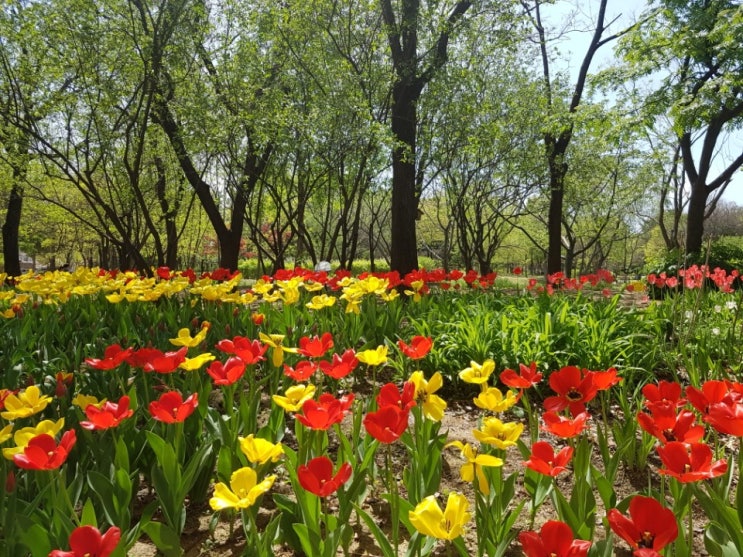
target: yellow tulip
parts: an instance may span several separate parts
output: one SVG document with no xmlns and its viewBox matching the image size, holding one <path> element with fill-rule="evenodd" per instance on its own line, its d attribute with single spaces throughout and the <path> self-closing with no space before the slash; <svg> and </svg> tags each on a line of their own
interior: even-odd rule
<svg viewBox="0 0 743 557">
<path fill-rule="evenodd" d="M 452 540 L 463 535 L 464 531 L 463 525 L 470 520 L 471 516 L 468 510 L 469 504 L 465 496 L 455 492 L 450 492 L 445 509 L 443 513 L 434 496 L 428 496 L 416 506 L 414 510 L 409 511 L 409 520 L 419 533 L 424 535 L 446 540 Z"/>
<path fill-rule="evenodd" d="M 43 411 L 52 399 L 50 396 L 42 396 L 38 387 L 34 385 L 28 387 L 22 392 L 17 395 L 13 394 L 8 395 L 4 402 L 5 406 L 5 411 L 0 414 L 5 420 L 13 420 L 28 417 Z"/>
<path fill-rule="evenodd" d="M 6 441 L 11 438 L 13 425 L 12 424 L 8 424 L 1 430 L 0 431 L 0 444 L 4 443 Z"/>
<path fill-rule="evenodd" d="M 186 358 L 178 367 L 186 371 L 194 371 L 200 369 L 203 365 L 216 359 L 216 357 L 212 354 L 207 352 L 192 358 Z"/>
<path fill-rule="evenodd" d="M 412 290 L 405 289 L 404 293 L 408 296 L 412 296 L 414 302 L 420 302 L 421 298 L 421 292 L 426 283 L 422 280 L 416 280 L 411 283 Z"/>
<path fill-rule="evenodd" d="M 204 341 L 210 326 L 207 323 L 206 326 L 202 326 L 201 330 L 193 337 L 191 337 L 190 332 L 188 328 L 181 328 L 178 332 L 177 337 L 169 339 L 171 344 L 178 346 L 186 346 L 190 348 L 196 347 Z"/>
<path fill-rule="evenodd" d="M 459 373 L 459 377 L 466 382 L 476 384 L 482 384 L 487 383 L 491 374 L 495 371 L 495 364 L 492 358 L 484 361 L 482 365 L 478 364 L 477 362 L 471 361 L 470 366 Z"/>
<path fill-rule="evenodd" d="M 411 375 L 409 380 L 415 385 L 415 400 L 422 408 L 425 417 L 434 421 L 440 421 L 443 417 L 447 404 L 442 398 L 437 395 L 433 394 L 441 388 L 443 384 L 443 380 L 440 372 L 436 372 L 429 380 L 425 379 L 422 371 L 416 371 Z"/>
<path fill-rule="evenodd" d="M 261 482 L 257 484 L 257 474 L 251 467 L 243 467 L 234 472 L 231 477 L 229 487 L 225 484 L 221 482 L 217 483 L 214 488 L 214 495 L 210 500 L 210 505 L 212 509 L 216 511 L 228 508 L 246 509 L 254 504 L 258 497 L 267 492 L 272 486 L 276 478 L 275 475 L 268 476 Z"/>
<path fill-rule="evenodd" d="M 312 280 L 307 280 L 302 283 L 302 285 L 306 291 L 311 292 L 318 291 L 324 289 L 324 285 L 320 282 L 310 281 Z"/>
<path fill-rule="evenodd" d="M 285 396 L 273 395 L 272 398 L 273 402 L 288 412 L 298 412 L 302 407 L 305 401 L 311 399 L 314 395 L 316 386 L 297 384 L 286 389 Z"/>
<path fill-rule="evenodd" d="M 505 423 L 494 417 L 484 418 L 481 430 L 473 430 L 473 434 L 478 441 L 489 444 L 501 449 L 505 449 L 516 444 L 524 429 L 524 425 L 520 423 L 514 422 Z"/>
<path fill-rule="evenodd" d="M 274 287 L 274 283 L 264 281 L 263 279 L 258 279 L 252 287 L 252 291 L 257 294 L 264 296 L 272 291 Z"/>
<path fill-rule="evenodd" d="M 380 296 L 382 300 L 386 302 L 390 302 L 398 298 L 400 294 L 398 290 L 396 289 L 391 289 L 393 290 L 388 290 Z"/>
<path fill-rule="evenodd" d="M 84 410 L 90 405 L 93 405 L 101 408 L 107 399 L 105 398 L 99 401 L 95 396 L 91 395 L 77 394 L 72 400 L 72 404 Z"/>
<path fill-rule="evenodd" d="M 260 332 L 259 337 L 261 341 L 272 349 L 272 362 L 274 366 L 278 368 L 282 365 L 284 357 L 284 352 L 291 353 L 297 353 L 297 348 L 284 347 L 282 343 L 286 335 L 278 334 L 272 334 L 268 335 L 264 333 Z"/>
<path fill-rule="evenodd" d="M 490 387 L 483 391 L 473 400 L 476 406 L 485 410 L 495 413 L 504 412 L 512 407 L 517 402 L 518 398 L 513 391 L 507 391 L 506 396 L 496 387 Z"/>
<path fill-rule="evenodd" d="M 275 444 L 263 438 L 256 438 L 253 433 L 246 437 L 238 437 L 241 450 L 252 464 L 264 464 L 270 461 L 275 463 L 281 458 L 284 453 L 283 446 L 279 443 Z"/>
<path fill-rule="evenodd" d="M 313 296 L 310 302 L 306 304 L 306 307 L 312 310 L 319 310 L 327 307 L 331 307 L 337 302 L 337 298 L 330 296 L 326 294 L 320 294 L 322 295 Z"/>
<path fill-rule="evenodd" d="M 454 441 L 447 444 L 445 448 L 452 446 L 460 449 L 461 455 L 466 461 L 460 469 L 460 475 L 463 481 L 472 483 L 477 476 L 477 487 L 483 494 L 488 495 L 490 492 L 490 486 L 482 468 L 486 466 L 497 467 L 503 465 L 503 460 L 492 455 L 482 454 L 478 454 L 468 442 L 464 444 L 459 441 Z"/>
<path fill-rule="evenodd" d="M 388 349 L 386 345 L 381 345 L 374 349 L 370 349 L 362 351 L 356 354 L 356 358 L 363 363 L 372 366 L 376 366 L 384 364 L 387 360 Z"/>
</svg>

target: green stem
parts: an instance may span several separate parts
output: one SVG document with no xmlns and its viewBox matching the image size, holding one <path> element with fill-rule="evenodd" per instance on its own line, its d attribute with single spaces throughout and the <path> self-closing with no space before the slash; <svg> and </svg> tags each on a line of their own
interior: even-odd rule
<svg viewBox="0 0 743 557">
<path fill-rule="evenodd" d="M 391 524 L 392 522 L 392 535 L 395 555 L 399 555 L 399 519 L 398 488 L 396 480 L 393 474 L 391 448 L 391 444 L 387 444 L 386 459 L 386 471 L 387 487 L 390 494 Z"/>
<path fill-rule="evenodd" d="M 694 531 L 693 530 L 693 515 L 691 507 L 692 505 L 691 501 L 691 497 L 689 497 L 688 510 L 687 508 L 688 516 L 688 530 L 689 528 L 688 537 L 688 545 L 690 554 L 693 554 Z"/>
<path fill-rule="evenodd" d="M 474 485 L 476 501 L 476 513 L 477 533 L 478 555 L 479 557 L 483 556 L 485 547 L 484 540 L 489 534 L 489 514 L 485 500 L 481 492 L 477 476 L 477 470 L 475 469 Z"/>
</svg>

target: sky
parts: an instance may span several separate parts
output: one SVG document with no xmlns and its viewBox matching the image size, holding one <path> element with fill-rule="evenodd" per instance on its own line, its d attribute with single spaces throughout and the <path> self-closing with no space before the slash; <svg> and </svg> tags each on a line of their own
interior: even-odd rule
<svg viewBox="0 0 743 557">
<path fill-rule="evenodd" d="M 560 0 L 551 5 L 543 5 L 545 24 L 560 28 L 565 26 L 564 22 L 570 19 L 575 23 L 564 31 L 558 47 L 565 62 L 563 69 L 569 70 L 574 79 L 593 32 L 588 28 L 598 9 L 598 0 Z M 609 33 L 618 31 L 635 22 L 650 3 L 646 0 L 609 0 L 605 22 L 615 21 L 609 28 Z M 718 157 L 718 173 L 722 168 L 726 161 L 730 161 L 743 151 L 743 131 L 738 131 L 736 135 L 723 142 Z M 743 205 L 743 171 L 739 170 L 723 195 L 723 199 Z M 607 45 L 599 50 L 593 61 L 592 68 L 594 72 L 607 66 L 613 62 L 615 58 L 612 45 Z"/>
</svg>

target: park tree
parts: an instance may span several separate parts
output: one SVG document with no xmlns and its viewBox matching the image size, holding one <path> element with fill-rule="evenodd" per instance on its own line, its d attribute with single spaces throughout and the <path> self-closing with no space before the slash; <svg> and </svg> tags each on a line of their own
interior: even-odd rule
<svg viewBox="0 0 743 557">
<path fill-rule="evenodd" d="M 267 5 L 264 12 L 272 14 L 274 35 L 287 59 L 285 86 L 291 93 L 292 101 L 283 114 L 291 140 L 277 146 L 265 184 L 266 210 L 277 224 L 280 215 L 290 237 L 295 258 L 302 261 L 338 260 L 340 267 L 349 268 L 361 249 L 359 242 L 364 214 L 364 200 L 386 166 L 387 132 L 384 126 L 391 73 L 380 61 L 383 57 L 381 34 L 381 17 L 374 2 L 342 2 L 338 0 L 326 0 L 297 6 Z M 258 222 L 248 216 L 248 227 L 252 231 Z"/>
<path fill-rule="evenodd" d="M 743 149 L 729 151 L 724 148 L 732 134 L 736 134 L 743 122 L 743 12 L 738 1 L 731 0 L 658 0 L 649 7 L 644 23 L 622 40 L 621 50 L 628 64 L 629 75 L 636 78 L 653 77 L 655 85 L 644 106 L 649 122 L 655 123 L 669 113 L 677 145 L 673 151 L 685 175 L 685 185 L 689 191 L 687 209 L 685 249 L 688 254 L 700 254 L 703 245 L 705 220 L 714 210 L 715 205 L 735 174 L 743 165 Z"/>
<path fill-rule="evenodd" d="M 219 266 L 230 269 L 237 269 L 249 199 L 264 174 L 277 139 L 267 128 L 265 115 L 273 114 L 269 107 L 280 98 L 280 61 L 252 12 L 234 2 L 224 2 L 217 6 L 198 0 L 164 0 L 158 1 L 128 0 L 141 34 L 138 51 L 145 57 L 149 81 L 155 89 L 152 118 L 166 136 L 182 172 L 214 229 L 219 248 Z"/>
<path fill-rule="evenodd" d="M 424 217 L 439 224 L 442 240 L 435 246 L 448 266 L 456 249 L 457 263 L 468 269 L 477 269 L 483 274 L 491 273 L 496 252 L 519 216 L 527 198 L 535 193 L 539 180 L 541 160 L 533 154 L 539 150 L 539 119 L 533 105 L 519 101 L 535 96 L 538 85 L 528 72 L 528 62 L 515 50 L 513 36 L 506 38 L 493 23 L 482 18 L 473 23 L 463 34 L 457 49 L 457 58 L 452 60 L 429 86 L 426 97 L 420 104 L 421 122 L 418 164 L 428 163 L 425 168 L 428 181 L 423 183 Z"/>
<path fill-rule="evenodd" d="M 421 191 L 416 187 L 417 166 L 416 161 L 418 122 L 418 110 L 417 105 L 426 86 L 446 63 L 449 55 L 449 44 L 472 4 L 469 0 L 458 0 L 446 13 L 440 3 L 415 0 L 402 0 L 394 5 L 392 0 L 379 0 L 394 74 L 391 98 L 390 128 L 396 142 L 392 150 L 391 231 L 391 268 L 404 274 L 418 267 L 416 231 L 416 222 Z"/>
<path fill-rule="evenodd" d="M 48 24 L 50 10 L 46 2 L 18 1 L 4 4 L 0 13 L 0 157 L 10 170 L 5 219 L 2 226 L 3 251 L 5 270 L 10 276 L 21 275 L 19 256 L 19 231 L 23 210 L 23 203 L 29 167 L 33 158 L 31 128 L 52 109 L 59 96 L 69 88 L 69 80 L 58 71 L 59 59 L 47 39 L 56 33 Z"/>
<path fill-rule="evenodd" d="M 63 182 L 79 191 L 90 210 L 82 213 L 77 206 L 67 206 L 68 217 L 82 221 L 100 236 L 102 243 L 111 247 L 110 253 L 101 252 L 100 265 L 148 270 L 152 264 L 177 266 L 178 219 L 185 188 L 178 186 L 171 188 L 172 164 L 158 154 L 158 138 L 151 134 L 151 116 L 155 90 L 140 57 L 128 38 L 139 35 L 125 3 L 109 2 L 101 12 L 94 4 L 74 2 L 33 3 L 36 10 L 26 14 L 34 17 L 30 26 L 42 35 L 35 45 L 34 56 L 43 56 L 44 64 L 35 64 L 36 74 L 5 71 L 13 82 L 14 104 L 25 108 L 35 107 L 32 119 L 17 111 L 6 111 L 5 122 L 19 135 L 27 137 L 30 151 L 50 179 Z M 46 194 L 38 183 L 29 185 L 40 198 Z M 39 95 L 46 95 L 42 104 Z M 17 49 L 19 42 L 10 45 Z"/>
<path fill-rule="evenodd" d="M 590 26 L 590 38 L 580 61 L 577 75 L 569 84 L 560 73 L 555 71 L 552 44 L 561 38 L 561 32 L 553 34 L 552 30 L 546 22 L 544 9 L 553 3 L 542 0 L 521 0 L 521 4 L 533 29 L 533 42 L 538 46 L 541 65 L 542 95 L 547 123 L 543 132 L 543 150 L 548 171 L 548 184 L 545 192 L 549 200 L 547 222 L 548 240 L 546 273 L 554 273 L 563 269 L 562 254 L 563 216 L 566 188 L 565 182 L 569 167 L 569 151 L 576 129 L 576 116 L 583 102 L 594 58 L 600 49 L 618 38 L 626 31 L 609 32 L 614 21 L 607 18 L 608 0 L 601 0 L 597 3 Z"/>
</svg>

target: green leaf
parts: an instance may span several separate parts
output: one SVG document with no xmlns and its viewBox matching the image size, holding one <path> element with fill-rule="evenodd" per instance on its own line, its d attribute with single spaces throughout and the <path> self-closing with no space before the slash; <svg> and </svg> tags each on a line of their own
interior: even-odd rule
<svg viewBox="0 0 743 557">
<path fill-rule="evenodd" d="M 292 526 L 299 539 L 303 552 L 309 557 L 321 557 L 323 554 L 323 543 L 319 536 L 305 524 L 295 523 Z"/>
<path fill-rule="evenodd" d="M 159 551 L 163 553 L 166 557 L 178 557 L 182 555 L 183 551 L 180 546 L 180 535 L 167 525 L 160 522 L 150 522 L 143 526 L 143 531 L 148 535 Z"/>
<path fill-rule="evenodd" d="M 596 486 L 604 506 L 607 510 L 616 506 L 616 493 L 612 483 L 605 477 L 598 472 L 598 470 L 594 469 L 595 481 Z"/>
<path fill-rule="evenodd" d="M 111 488 L 111 480 L 96 470 L 90 470 L 87 475 L 88 483 L 93 491 L 97 496 L 102 506 L 106 520 L 111 524 L 121 527 L 126 527 L 122 520 L 122 516 L 120 512 L 122 506 L 116 499 L 116 495 L 115 490 Z"/>
<path fill-rule="evenodd" d="M 114 461 L 117 469 L 125 471 L 128 475 L 130 471 L 129 468 L 129 457 L 127 447 L 122 437 L 118 437 L 115 448 L 115 456 Z"/>
<path fill-rule="evenodd" d="M 47 529 L 38 524 L 30 522 L 27 517 L 23 517 L 24 520 L 19 521 L 21 542 L 29 549 L 33 557 L 47 557 L 53 548 Z"/>
<path fill-rule="evenodd" d="M 301 516 L 301 511 L 296 501 L 278 493 L 273 493 L 273 499 L 277 507 L 280 511 L 280 529 L 282 541 L 286 543 L 296 551 L 301 551 L 301 543 L 293 527 L 293 523 L 300 523 L 302 519 Z"/>
<path fill-rule="evenodd" d="M 89 497 L 85 502 L 82 509 L 80 520 L 81 525 L 86 525 L 97 526 L 98 524 L 94 506 L 92 501 Z"/>
<path fill-rule="evenodd" d="M 741 553 L 740 549 L 735 547 L 735 545 L 722 527 L 717 522 L 710 522 L 705 532 L 704 541 L 705 548 L 712 557 L 739 557 Z"/>
<path fill-rule="evenodd" d="M 553 482 L 551 477 L 537 472 L 526 467 L 524 474 L 524 483 L 525 489 L 530 496 L 533 507 L 540 507 L 550 494 L 553 488 Z"/>
<path fill-rule="evenodd" d="M 382 553 L 383 557 L 396 557 L 392 546 L 387 536 L 379 527 L 375 520 L 365 511 L 359 505 L 354 505 L 359 517 L 362 519 L 376 540 Z"/>
</svg>

